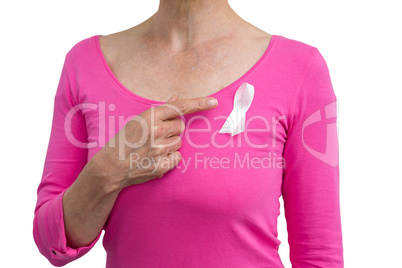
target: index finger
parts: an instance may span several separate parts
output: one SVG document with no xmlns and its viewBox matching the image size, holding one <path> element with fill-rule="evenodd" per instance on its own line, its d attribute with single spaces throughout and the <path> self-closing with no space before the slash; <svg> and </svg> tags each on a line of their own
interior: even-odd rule
<svg viewBox="0 0 402 268">
<path fill-rule="evenodd" d="M 158 117 L 162 120 L 167 120 L 176 118 L 185 114 L 187 114 L 201 111 L 208 110 L 215 108 L 218 104 L 217 98 L 209 97 L 197 97 L 199 98 L 183 99 L 177 99 L 173 98 L 164 104 L 157 107 L 160 112 Z"/>
</svg>

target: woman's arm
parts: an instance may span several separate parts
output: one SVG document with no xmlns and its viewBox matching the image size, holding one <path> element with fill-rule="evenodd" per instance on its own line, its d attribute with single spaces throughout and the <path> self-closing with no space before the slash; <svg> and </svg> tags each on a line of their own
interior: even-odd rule
<svg viewBox="0 0 402 268">
<path fill-rule="evenodd" d="M 67 245 L 72 248 L 77 248 L 87 246 L 96 239 L 102 230 L 118 196 L 120 190 L 116 190 L 109 193 L 99 180 L 92 176 L 87 176 L 82 172 L 77 179 L 65 192 L 63 199 L 63 205 L 65 229 L 67 241 Z"/>
<path fill-rule="evenodd" d="M 43 170 L 42 178 L 37 190 L 37 200 L 33 224 L 33 236 L 40 252 L 55 266 L 61 266 L 86 254 L 94 245 L 100 236 L 100 230 L 95 240 L 80 247 L 69 247 L 65 233 L 63 206 L 63 196 L 65 192 L 73 183 L 87 163 L 88 149 L 73 144 L 67 139 L 66 130 L 64 126 L 65 119 L 68 113 L 75 105 L 68 74 L 69 54 L 67 54 L 64 63 L 54 100 L 54 105 L 52 125 L 48 147 Z M 78 110 L 71 119 L 71 123 L 69 129 L 71 134 L 77 141 L 86 142 L 87 138 L 85 119 Z"/>
<path fill-rule="evenodd" d="M 104 225 L 120 191 L 126 187 L 162 177 L 165 173 L 175 167 L 181 160 L 181 154 L 177 151 L 181 146 L 181 139 L 179 135 L 184 131 L 184 123 L 178 116 L 185 114 L 216 108 L 217 103 L 209 105 L 208 101 L 214 98 L 198 98 L 178 101 L 175 95 L 165 104 L 155 108 L 152 117 L 150 109 L 143 112 L 130 121 L 100 150 L 93 156 L 91 160 L 87 161 L 88 149 L 70 142 L 69 135 L 84 144 L 87 140 L 87 136 L 85 119 L 78 109 L 71 118 L 68 114 L 77 105 L 72 99 L 78 99 L 74 95 L 68 76 L 69 54 L 67 54 L 63 67 L 61 76 L 55 97 L 52 127 L 42 178 L 38 190 L 38 198 L 35 210 L 33 229 L 34 239 L 41 253 L 55 266 L 62 266 L 84 255 L 92 248 L 99 238 Z M 141 158 L 155 159 L 151 163 L 159 163 L 157 167 L 151 166 L 140 168 L 130 168 L 129 157 L 130 153 L 136 153 Z M 139 141 L 144 135 L 141 123 L 147 125 L 146 142 L 139 148 L 132 148 L 128 145 Z M 120 148 L 124 148 L 125 159 L 119 160 Z M 66 129 L 65 124 L 66 117 L 72 121 Z M 165 145 L 161 148 L 153 146 L 153 142 L 158 145 Z M 117 146 L 108 146 L 113 143 Z"/>
<path fill-rule="evenodd" d="M 333 90 L 328 68 L 324 59 L 318 50 L 314 47 L 314 53 L 311 59 L 309 69 L 306 75 L 295 104 L 293 114 L 290 119 L 291 124 L 284 150 L 284 161 L 285 165 L 282 189 L 290 250 L 290 259 L 293 268 L 321 267 L 330 268 L 340 268 L 344 266 L 340 211 L 339 188 L 338 142 L 336 121 L 337 115 L 336 97 Z"/>
</svg>

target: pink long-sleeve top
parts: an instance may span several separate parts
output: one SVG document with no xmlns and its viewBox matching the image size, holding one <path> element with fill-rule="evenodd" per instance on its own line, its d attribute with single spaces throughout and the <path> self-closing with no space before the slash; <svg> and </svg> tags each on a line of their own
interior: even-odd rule
<svg viewBox="0 0 402 268">
<path fill-rule="evenodd" d="M 181 135 L 183 143 L 179 150 L 183 157 L 181 163 L 161 178 L 125 188 L 120 192 L 104 228 L 103 245 L 107 253 L 106 268 L 156 267 L 284 267 L 278 254 L 281 241 L 277 238 L 277 218 L 280 212 L 279 197 L 283 196 L 291 264 L 297 268 L 324 267 L 343 268 L 343 252 L 339 195 L 339 178 L 336 100 L 326 62 L 316 47 L 279 35 L 273 35 L 265 53 L 251 69 L 237 80 L 212 95 L 219 103 L 216 108 L 182 116 L 187 128 Z M 54 266 L 62 266 L 83 256 L 97 243 L 101 234 L 89 245 L 75 249 L 67 246 L 63 218 L 62 197 L 66 189 L 72 184 L 88 161 L 132 118 L 145 110 L 163 103 L 139 96 L 123 86 L 110 69 L 100 48 L 98 34 L 75 43 L 66 55 L 55 97 L 52 128 L 42 178 L 37 192 L 38 196 L 33 223 L 33 236 L 40 251 Z M 254 86 L 254 98 L 246 115 L 244 132 L 233 136 L 219 132 L 234 106 L 234 95 L 244 81 Z"/>
</svg>

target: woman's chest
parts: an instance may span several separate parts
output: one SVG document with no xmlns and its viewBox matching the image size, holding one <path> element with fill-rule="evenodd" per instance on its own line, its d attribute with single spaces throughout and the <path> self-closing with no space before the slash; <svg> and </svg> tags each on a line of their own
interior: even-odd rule
<svg viewBox="0 0 402 268">
<path fill-rule="evenodd" d="M 198 63 L 192 63 L 193 59 L 188 57 L 189 64 L 185 66 L 176 66 L 175 59 L 167 59 L 161 60 L 157 63 L 149 62 L 138 62 L 134 61 L 129 63 L 120 62 L 118 66 L 114 66 L 112 70 L 115 75 L 124 87 L 133 93 L 147 99 L 165 102 L 174 94 L 183 99 L 207 96 L 214 94 L 227 86 L 247 72 L 251 65 L 244 63 L 237 66 L 229 61 L 220 60 L 219 63 L 212 60 L 205 59 Z"/>
<path fill-rule="evenodd" d="M 135 94 L 147 99 L 165 102 L 173 93 L 182 98 L 190 98 L 206 96 L 213 94 L 240 78 L 246 73 L 259 61 L 266 50 L 270 40 L 267 36 L 253 40 L 252 45 L 233 40 L 221 40 L 214 44 L 187 48 L 180 51 L 171 51 L 162 47 L 155 47 L 134 41 L 130 48 L 117 49 L 120 45 L 114 44 L 114 49 L 108 50 L 104 49 L 105 60 L 108 67 L 123 87 Z"/>
</svg>

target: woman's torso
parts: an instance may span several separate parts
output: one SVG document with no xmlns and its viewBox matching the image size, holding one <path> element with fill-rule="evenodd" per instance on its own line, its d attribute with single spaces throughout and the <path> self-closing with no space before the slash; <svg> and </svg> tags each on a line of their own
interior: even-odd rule
<svg viewBox="0 0 402 268">
<path fill-rule="evenodd" d="M 107 267 L 283 267 L 277 251 L 280 243 L 277 237 L 277 218 L 279 214 L 283 170 L 282 155 L 291 119 L 291 115 L 304 74 L 314 52 L 312 47 L 290 40 L 278 35 L 273 35 L 268 46 L 267 42 L 251 47 L 247 51 L 259 48 L 266 51 L 261 56 L 261 50 L 249 55 L 245 52 L 236 59 L 228 57 L 229 63 L 222 62 L 210 72 L 198 72 L 198 67 L 191 73 L 187 71 L 192 67 L 180 65 L 172 71 L 168 62 L 150 53 L 141 54 L 141 48 L 136 47 L 132 56 L 121 61 L 109 60 L 110 68 L 101 50 L 98 35 L 81 41 L 69 52 L 68 59 L 69 76 L 71 85 L 71 99 L 80 104 L 86 104 L 86 108 L 79 110 L 85 121 L 89 141 L 88 161 L 131 119 L 145 110 L 162 103 L 174 92 L 186 98 L 210 95 L 218 99 L 219 105 L 215 109 L 184 115 L 186 129 L 182 134 L 181 163 L 161 178 L 125 188 L 120 193 L 104 227 L 105 233 L 103 245 L 107 253 Z M 245 82 L 255 86 L 254 98 L 250 108 L 247 112 L 244 132 L 234 136 L 219 132 L 231 111 L 236 90 Z M 243 57 L 248 58 L 252 54 L 256 57 L 245 67 L 235 61 Z M 194 66 L 207 66 L 208 60 Z M 116 66 L 119 61 L 128 63 Z M 232 77 L 225 77 L 228 71 Z"/>
</svg>

